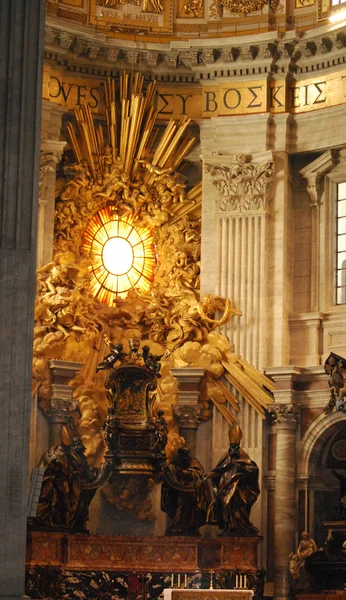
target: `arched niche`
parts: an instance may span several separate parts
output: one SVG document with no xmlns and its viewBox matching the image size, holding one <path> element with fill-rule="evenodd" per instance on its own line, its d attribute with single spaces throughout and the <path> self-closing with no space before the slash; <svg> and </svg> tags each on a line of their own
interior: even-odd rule
<svg viewBox="0 0 346 600">
<path fill-rule="evenodd" d="M 314 421 L 304 435 L 299 445 L 297 472 L 298 482 L 298 489 L 306 491 L 305 516 L 305 523 L 319 546 L 324 542 L 327 534 L 327 529 L 323 526 L 323 522 L 333 519 L 337 515 L 339 496 L 339 483 L 332 471 L 334 469 L 346 477 L 346 416 L 339 410 L 328 415 L 322 414 Z"/>
</svg>

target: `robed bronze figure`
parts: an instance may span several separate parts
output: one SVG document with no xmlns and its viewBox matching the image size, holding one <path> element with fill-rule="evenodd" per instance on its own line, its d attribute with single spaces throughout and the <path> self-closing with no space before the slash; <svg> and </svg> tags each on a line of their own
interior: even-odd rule
<svg viewBox="0 0 346 600">
<path fill-rule="evenodd" d="M 69 446 L 63 443 L 50 450 L 47 454 L 47 464 L 44 472 L 42 486 L 38 503 L 36 515 L 31 525 L 35 529 L 47 529 L 61 531 L 67 531 L 71 533 L 86 533 L 86 525 L 88 518 L 88 508 L 101 480 L 101 475 L 105 470 L 105 464 L 98 470 L 91 469 L 84 454 L 85 448 L 80 438 L 74 438 Z"/>
<path fill-rule="evenodd" d="M 205 474 L 201 463 L 190 455 L 190 450 L 186 447 L 179 448 L 176 456 L 172 462 L 163 465 L 162 472 L 163 481 L 162 485 L 161 504 L 162 510 L 167 513 L 172 520 L 172 524 L 166 531 L 166 535 L 171 536 L 199 536 L 199 527 L 205 524 L 207 511 L 211 500 L 211 491 L 209 482 L 205 480 Z"/>
<path fill-rule="evenodd" d="M 230 445 L 228 451 L 221 459 L 209 475 L 213 485 L 215 497 L 208 510 L 207 521 L 212 524 L 217 524 L 222 531 L 221 536 L 253 536 L 259 533 L 250 520 L 250 511 L 260 492 L 258 479 L 259 475 L 258 467 L 240 447 L 240 442 L 242 434 L 239 426 L 234 426 L 229 433 Z"/>
</svg>

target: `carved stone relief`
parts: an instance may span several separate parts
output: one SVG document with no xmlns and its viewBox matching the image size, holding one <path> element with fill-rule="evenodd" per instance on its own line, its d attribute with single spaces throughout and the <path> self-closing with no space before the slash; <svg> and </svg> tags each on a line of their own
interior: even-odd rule
<svg viewBox="0 0 346 600">
<path fill-rule="evenodd" d="M 230 166 L 216 165 L 208 163 L 205 164 L 206 173 L 212 178 L 212 184 L 218 189 L 218 209 L 224 212 L 241 212 L 245 211 L 266 209 L 269 197 L 269 188 L 271 181 L 273 170 L 273 162 L 270 160 L 259 163 L 254 163 L 248 162 L 247 157 L 243 154 L 239 154 L 234 156 L 234 163 Z"/>
</svg>

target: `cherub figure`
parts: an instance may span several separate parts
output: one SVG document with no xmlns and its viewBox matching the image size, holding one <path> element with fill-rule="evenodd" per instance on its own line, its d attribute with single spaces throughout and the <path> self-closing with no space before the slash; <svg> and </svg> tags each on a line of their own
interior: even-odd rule
<svg viewBox="0 0 346 600">
<path fill-rule="evenodd" d="M 112 369 L 114 365 L 121 357 L 126 356 L 123 352 L 123 344 L 119 343 L 111 347 L 111 352 L 98 364 L 96 369 L 96 373 L 101 370 L 107 370 Z"/>
<path fill-rule="evenodd" d="M 296 553 L 291 552 L 289 556 L 289 569 L 292 579 L 299 579 L 301 569 L 304 565 L 307 558 L 312 554 L 318 550 L 317 546 L 314 540 L 310 538 L 309 533 L 306 531 L 302 533 L 301 541 L 298 546 Z"/>
<path fill-rule="evenodd" d="M 184 184 L 178 182 L 175 177 L 167 177 L 167 188 L 172 191 L 173 199 L 173 203 L 184 202 L 184 201 L 186 197 L 186 192 L 185 190 L 187 186 Z"/>
<path fill-rule="evenodd" d="M 154 165 L 149 162 L 149 161 L 143 159 L 139 159 L 141 160 L 137 160 L 138 164 L 143 164 L 146 169 L 151 175 L 156 175 L 155 180 L 158 181 L 167 174 L 173 171 L 172 170 L 171 168 L 167 168 L 159 167 L 158 165 Z"/>
<path fill-rule="evenodd" d="M 104 148 L 104 152 L 102 156 L 104 171 L 110 173 L 113 162 L 113 151 L 111 146 L 107 144 Z"/>
<path fill-rule="evenodd" d="M 148 345 L 144 345 L 142 349 L 142 356 L 146 367 L 151 371 L 155 373 L 156 377 L 160 377 L 160 376 L 159 372 L 161 367 L 160 362 L 159 362 L 163 355 L 154 355 L 150 352 L 150 348 Z"/>
</svg>

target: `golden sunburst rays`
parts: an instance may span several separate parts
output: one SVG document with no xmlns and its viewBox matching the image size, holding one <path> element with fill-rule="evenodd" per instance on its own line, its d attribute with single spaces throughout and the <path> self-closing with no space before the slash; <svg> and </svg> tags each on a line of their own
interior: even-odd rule
<svg viewBox="0 0 346 600">
<path fill-rule="evenodd" d="M 121 161 L 123 172 L 133 178 L 142 161 L 150 166 L 144 176 L 144 183 L 150 186 L 153 182 L 158 169 L 165 169 L 172 172 L 176 171 L 193 146 L 196 139 L 187 131 L 191 119 L 184 116 L 180 121 L 170 120 L 158 141 L 158 130 L 154 129 L 157 113 L 155 109 L 156 95 L 156 82 L 150 83 L 144 93 L 144 77 L 137 73 L 131 76 L 125 72 L 121 75 L 119 90 L 116 89 L 114 80 L 109 78 L 105 85 L 105 97 L 108 143 L 105 143 L 103 129 L 99 124 L 96 128 L 89 105 L 82 105 L 75 110 L 77 126 L 76 130 L 70 123 L 67 127 L 70 144 L 77 162 L 87 161 L 90 173 L 94 179 L 110 170 L 110 162 L 115 166 L 117 159 Z M 156 166 L 156 173 L 152 170 Z"/>
<path fill-rule="evenodd" d="M 94 296 L 104 303 L 112 307 L 117 297 L 126 297 L 129 291 L 134 288 L 141 293 L 147 292 L 153 280 L 156 263 L 156 256 L 151 231 L 147 228 L 134 223 L 131 212 L 121 217 L 114 215 L 109 207 L 99 211 L 91 220 L 84 234 L 83 245 L 83 252 L 90 256 L 92 261 L 91 269 L 92 275 L 90 287 Z"/>
</svg>

